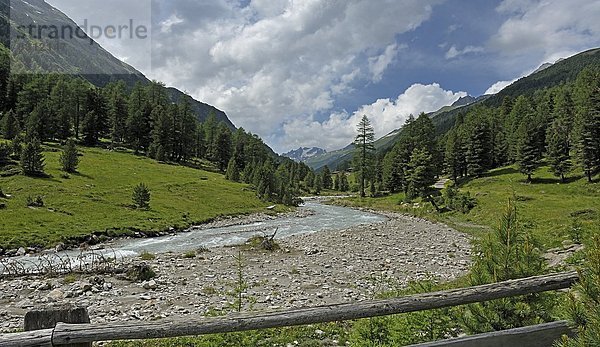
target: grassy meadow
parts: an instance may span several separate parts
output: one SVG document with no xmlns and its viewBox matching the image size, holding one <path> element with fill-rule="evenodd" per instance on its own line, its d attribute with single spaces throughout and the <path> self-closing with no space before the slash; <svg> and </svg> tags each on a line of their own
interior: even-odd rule
<svg viewBox="0 0 600 347">
<path fill-rule="evenodd" d="M 60 149 L 46 146 L 45 158 L 47 178 L 33 178 L 20 175 L 0 178 L 0 188 L 11 197 L 0 201 L 6 204 L 6 208 L 0 210 L 0 247 L 11 248 L 30 245 L 51 246 L 70 237 L 87 235 L 100 231 L 115 235 L 126 234 L 135 231 L 163 231 L 171 227 L 182 228 L 195 223 L 204 222 L 219 216 L 244 214 L 263 211 L 268 204 L 260 201 L 246 185 L 226 181 L 223 175 L 187 167 L 159 163 L 146 157 L 94 148 L 80 149 L 84 152 L 77 173 L 66 176 L 60 169 L 59 161 Z M 148 186 L 151 192 L 150 210 L 139 210 L 132 207 L 132 191 L 134 186 L 143 182 Z M 27 199 L 29 197 L 43 196 L 44 207 L 38 208 L 27 207 Z"/>
<path fill-rule="evenodd" d="M 349 198 L 336 201 L 336 203 L 352 206 L 413 213 L 425 217 L 444 222 L 460 230 L 476 236 L 486 232 L 497 226 L 509 199 L 514 198 L 518 207 L 519 218 L 523 226 L 531 230 L 534 235 L 544 248 L 559 247 L 562 241 L 572 238 L 572 230 L 580 223 L 583 230 L 600 232 L 600 182 L 589 184 L 580 172 L 572 174 L 567 183 L 560 183 L 560 180 L 553 176 L 548 167 L 542 167 L 535 173 L 533 182 L 529 184 L 525 182 L 525 177 L 517 171 L 516 165 L 493 170 L 483 177 L 465 182 L 459 187 L 462 192 L 470 192 L 477 200 L 477 206 L 467 214 L 457 212 L 435 213 L 429 203 L 416 208 L 413 204 L 402 204 L 405 195 L 398 194 L 377 198 Z"/>
</svg>

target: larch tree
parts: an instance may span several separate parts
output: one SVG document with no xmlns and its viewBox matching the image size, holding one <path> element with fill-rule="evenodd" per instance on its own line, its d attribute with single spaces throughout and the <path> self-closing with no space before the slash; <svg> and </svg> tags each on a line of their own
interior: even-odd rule
<svg viewBox="0 0 600 347">
<path fill-rule="evenodd" d="M 367 116 L 364 114 L 357 127 L 358 133 L 354 142 L 355 150 L 354 155 L 355 171 L 358 177 L 360 197 L 365 197 L 365 185 L 371 174 L 372 169 L 373 155 L 375 151 L 374 143 L 375 139 L 375 135 L 374 130 Z"/>
</svg>

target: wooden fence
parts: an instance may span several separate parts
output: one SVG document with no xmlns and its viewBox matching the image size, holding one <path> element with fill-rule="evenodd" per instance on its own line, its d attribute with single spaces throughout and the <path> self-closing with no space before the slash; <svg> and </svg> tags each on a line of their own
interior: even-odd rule
<svg viewBox="0 0 600 347">
<path fill-rule="evenodd" d="M 17 346 L 49 346 L 86 344 L 97 341 L 106 341 L 163 338 L 201 335 L 293 326 L 358 319 L 449 307 L 509 297 L 569 288 L 578 280 L 578 274 L 574 272 L 565 272 L 466 288 L 448 290 L 396 298 L 316 307 L 293 310 L 245 314 L 211 318 L 191 318 L 187 317 L 183 320 L 163 320 L 156 322 L 143 322 L 116 324 L 73 324 L 59 323 L 53 328 L 10 334 L 0 335 L 0 347 Z M 487 345 L 480 343 L 474 345 Z"/>
</svg>

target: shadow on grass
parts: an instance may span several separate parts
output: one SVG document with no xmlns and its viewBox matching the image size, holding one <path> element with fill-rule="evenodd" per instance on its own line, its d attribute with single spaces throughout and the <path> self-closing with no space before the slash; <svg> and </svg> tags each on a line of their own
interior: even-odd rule
<svg viewBox="0 0 600 347">
<path fill-rule="evenodd" d="M 575 175 L 577 176 L 572 176 L 566 177 L 564 181 L 563 181 L 559 178 L 549 178 L 545 177 L 543 178 L 539 178 L 533 177 L 531 183 L 532 184 L 568 184 L 573 183 L 583 178 L 583 176 L 581 175 Z M 526 183 L 526 180 L 522 181 Z"/>
</svg>

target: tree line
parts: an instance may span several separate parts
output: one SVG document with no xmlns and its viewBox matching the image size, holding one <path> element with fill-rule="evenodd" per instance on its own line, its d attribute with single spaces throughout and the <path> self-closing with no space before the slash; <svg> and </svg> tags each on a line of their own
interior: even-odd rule
<svg viewBox="0 0 600 347">
<path fill-rule="evenodd" d="M 590 182 L 600 169 L 600 69 L 583 69 L 574 82 L 538 91 L 531 97 L 520 96 L 515 99 L 505 98 L 501 106 L 494 108 L 479 107 L 458 118 L 454 127 L 440 139 L 444 150 L 444 169 L 455 181 L 463 177 L 479 177 L 491 169 L 513 164 L 517 164 L 519 171 L 527 177 L 527 181 L 531 182 L 536 170 L 545 162 L 551 169 L 554 175 L 564 182 L 576 166 L 580 168 Z"/>
<path fill-rule="evenodd" d="M 225 175 L 228 180 L 253 184 L 260 199 L 292 205 L 298 203 L 297 197 L 305 187 L 301 183 L 310 170 L 308 166 L 274 155 L 259 137 L 242 129 L 231 129 L 212 114 L 203 122 L 198 121 L 189 96 L 181 97 L 177 103 L 171 102 L 164 84 L 154 81 L 147 84 L 137 83 L 130 89 L 124 81 L 112 82 L 103 87 L 97 87 L 85 80 L 74 76 L 53 74 L 39 75 L 32 74 L 24 75 L 11 74 L 7 62 L 10 53 L 3 51 L 0 67 L 0 133 L 4 138 L 12 141 L 11 151 L 14 157 L 21 157 L 23 143 L 33 171 L 24 168 L 25 173 L 43 171 L 43 166 L 35 163 L 43 160 L 40 143 L 49 142 L 67 143 L 70 139 L 84 146 L 102 146 L 111 149 L 125 148 L 160 161 L 192 165 L 204 162 Z"/>
</svg>

